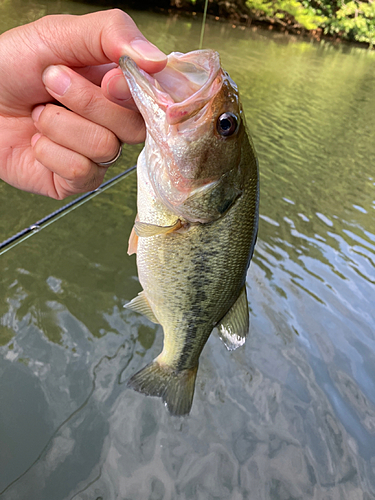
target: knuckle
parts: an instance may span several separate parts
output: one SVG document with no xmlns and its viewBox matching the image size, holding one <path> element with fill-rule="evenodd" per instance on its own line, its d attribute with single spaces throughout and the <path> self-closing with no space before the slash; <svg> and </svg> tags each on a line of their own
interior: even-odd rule
<svg viewBox="0 0 375 500">
<path fill-rule="evenodd" d="M 93 140 L 94 147 L 93 150 L 93 158 L 105 159 L 107 161 L 111 160 L 117 153 L 119 148 L 119 142 L 117 138 L 111 132 L 107 131 L 100 131 L 94 135 Z"/>
<path fill-rule="evenodd" d="M 137 144 L 142 142 L 145 140 L 146 130 L 145 124 L 142 117 L 139 113 L 133 112 L 127 117 L 127 126 L 125 131 L 120 136 L 121 141 L 131 145 Z"/>
<path fill-rule="evenodd" d="M 76 100 L 79 104 L 79 106 L 83 113 L 87 116 L 91 115 L 97 109 L 99 99 L 97 97 L 90 88 L 83 87 L 77 90 Z"/>
<path fill-rule="evenodd" d="M 135 132 L 133 140 L 133 144 L 138 144 L 144 142 L 146 134 L 146 128 L 144 122 L 142 121 L 139 125 L 137 129 L 136 128 L 137 132 Z"/>
<path fill-rule="evenodd" d="M 100 186 L 105 173 L 105 171 L 103 172 L 94 165 L 88 158 L 84 157 L 75 157 L 75 159 L 71 162 L 71 166 L 69 172 L 69 177 L 68 179 L 69 183 L 75 187 L 75 189 L 83 192 L 93 190 Z"/>
<path fill-rule="evenodd" d="M 108 13 L 108 14 L 110 18 L 112 21 L 121 23 L 125 20 L 129 22 L 130 21 L 132 21 L 131 17 L 126 13 L 120 9 L 116 8 L 109 10 Z"/>
<path fill-rule="evenodd" d="M 67 177 L 71 182 L 75 182 L 81 184 L 85 184 L 90 177 L 91 165 L 91 161 L 87 158 L 80 155 L 73 154 L 69 163 L 70 166 Z"/>
</svg>

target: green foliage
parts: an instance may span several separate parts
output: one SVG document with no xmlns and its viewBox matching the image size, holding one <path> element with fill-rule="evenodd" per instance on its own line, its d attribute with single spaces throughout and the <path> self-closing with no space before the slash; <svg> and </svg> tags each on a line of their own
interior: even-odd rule
<svg viewBox="0 0 375 500">
<path fill-rule="evenodd" d="M 336 34 L 349 40 L 368 43 L 372 47 L 375 43 L 375 3 L 371 2 L 350 1 L 346 3 L 341 1 L 341 4 L 333 17 L 329 18 L 324 25 L 324 32 L 330 34 Z"/>
<path fill-rule="evenodd" d="M 317 14 L 316 10 L 309 5 L 303 5 L 299 0 L 247 0 L 247 6 L 251 9 L 265 14 L 267 17 L 285 21 L 294 19 L 295 23 L 308 30 L 317 29 L 326 19 L 324 15 Z"/>
<path fill-rule="evenodd" d="M 307 30 L 321 30 L 326 34 L 337 36 L 350 41 L 355 41 L 368 43 L 371 48 L 375 45 L 375 0 L 364 0 L 366 1 L 352 0 L 348 1 L 342 0 L 246 0 L 247 6 L 261 18 L 262 15 L 279 22 L 291 24 L 293 22 L 294 28 L 298 26 Z"/>
<path fill-rule="evenodd" d="M 284 26 L 285 29 L 297 31 L 301 30 L 314 31 L 318 34 L 322 33 L 350 41 L 367 43 L 371 49 L 375 44 L 375 0 L 234 0 L 208 0 L 208 11 L 211 15 L 244 18 L 251 18 Z M 168 4 L 172 7 L 203 12 L 205 0 L 158 0 L 157 3 Z M 152 4 L 151 0 L 132 0 L 142 3 Z"/>
</svg>

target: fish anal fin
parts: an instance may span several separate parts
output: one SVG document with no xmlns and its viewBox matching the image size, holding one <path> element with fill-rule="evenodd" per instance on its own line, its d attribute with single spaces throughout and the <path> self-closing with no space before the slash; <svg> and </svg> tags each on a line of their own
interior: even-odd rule
<svg viewBox="0 0 375 500">
<path fill-rule="evenodd" d="M 154 361 L 138 372 L 129 380 L 127 385 L 137 391 L 146 395 L 161 397 L 171 415 L 178 416 L 186 415 L 190 412 L 192 404 L 194 392 L 196 375 L 198 366 L 180 371 L 176 371 L 167 365 L 158 362 L 157 357 Z"/>
<path fill-rule="evenodd" d="M 127 254 L 128 252 L 128 255 L 136 254 L 137 253 L 138 241 L 138 237 L 135 231 L 135 228 L 133 227 L 129 238 L 128 249 Z"/>
<path fill-rule="evenodd" d="M 124 307 L 132 310 L 147 317 L 151 321 L 155 323 L 160 323 L 156 317 L 144 292 L 145 291 L 141 291 L 137 296 L 124 306 Z"/>
<path fill-rule="evenodd" d="M 182 226 L 182 222 L 178 219 L 173 225 L 169 226 L 160 226 L 143 222 L 136 220 L 134 226 L 136 234 L 140 237 L 149 237 L 157 235 L 167 234 L 174 231 L 179 230 Z"/>
<path fill-rule="evenodd" d="M 232 351 L 243 345 L 249 330 L 249 312 L 246 291 L 246 287 L 245 284 L 240 293 L 238 298 L 234 304 L 217 326 L 219 331 L 219 336 L 224 343 L 228 350 Z"/>
</svg>

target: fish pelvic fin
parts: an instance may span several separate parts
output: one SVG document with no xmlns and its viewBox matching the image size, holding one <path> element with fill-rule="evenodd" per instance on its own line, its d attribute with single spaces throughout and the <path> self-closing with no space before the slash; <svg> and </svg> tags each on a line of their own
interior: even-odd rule
<svg viewBox="0 0 375 500">
<path fill-rule="evenodd" d="M 249 330 L 249 311 L 246 290 L 246 286 L 244 285 L 240 293 L 238 298 L 234 304 L 217 326 L 219 331 L 219 336 L 224 343 L 228 350 L 232 351 L 243 345 Z"/>
<path fill-rule="evenodd" d="M 136 235 L 140 237 L 149 237 L 157 235 L 166 234 L 170 233 L 179 229 L 183 226 L 181 222 L 178 218 L 177 220 L 173 225 L 169 226 L 160 226 L 143 222 L 141 222 L 138 220 L 135 221 L 134 227 Z"/>
<path fill-rule="evenodd" d="M 166 365 L 159 363 L 156 357 L 154 361 L 138 372 L 129 380 L 127 385 L 137 391 L 146 395 L 161 397 L 171 415 L 176 416 L 181 416 L 189 414 L 192 404 L 194 392 L 196 375 L 198 366 L 188 369 L 177 371 Z"/>
<path fill-rule="evenodd" d="M 141 291 L 137 296 L 128 303 L 124 305 L 125 308 L 130 309 L 136 312 L 145 316 L 152 322 L 158 324 L 159 322 L 155 315 L 149 302 L 146 296 L 144 291 Z"/>
</svg>

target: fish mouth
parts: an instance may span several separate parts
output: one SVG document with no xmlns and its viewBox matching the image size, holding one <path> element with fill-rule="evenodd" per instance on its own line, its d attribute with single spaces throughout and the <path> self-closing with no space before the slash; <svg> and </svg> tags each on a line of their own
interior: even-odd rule
<svg viewBox="0 0 375 500">
<path fill-rule="evenodd" d="M 175 52 L 169 54 L 167 65 L 160 73 L 149 74 L 139 68 L 135 62 L 127 56 L 120 57 L 119 64 L 126 78 L 134 99 L 147 123 L 147 116 L 155 105 L 165 113 L 166 122 L 170 125 L 181 123 L 198 113 L 220 90 L 222 86 L 222 73 L 219 54 L 212 50 L 199 50 L 186 54 Z"/>
</svg>

